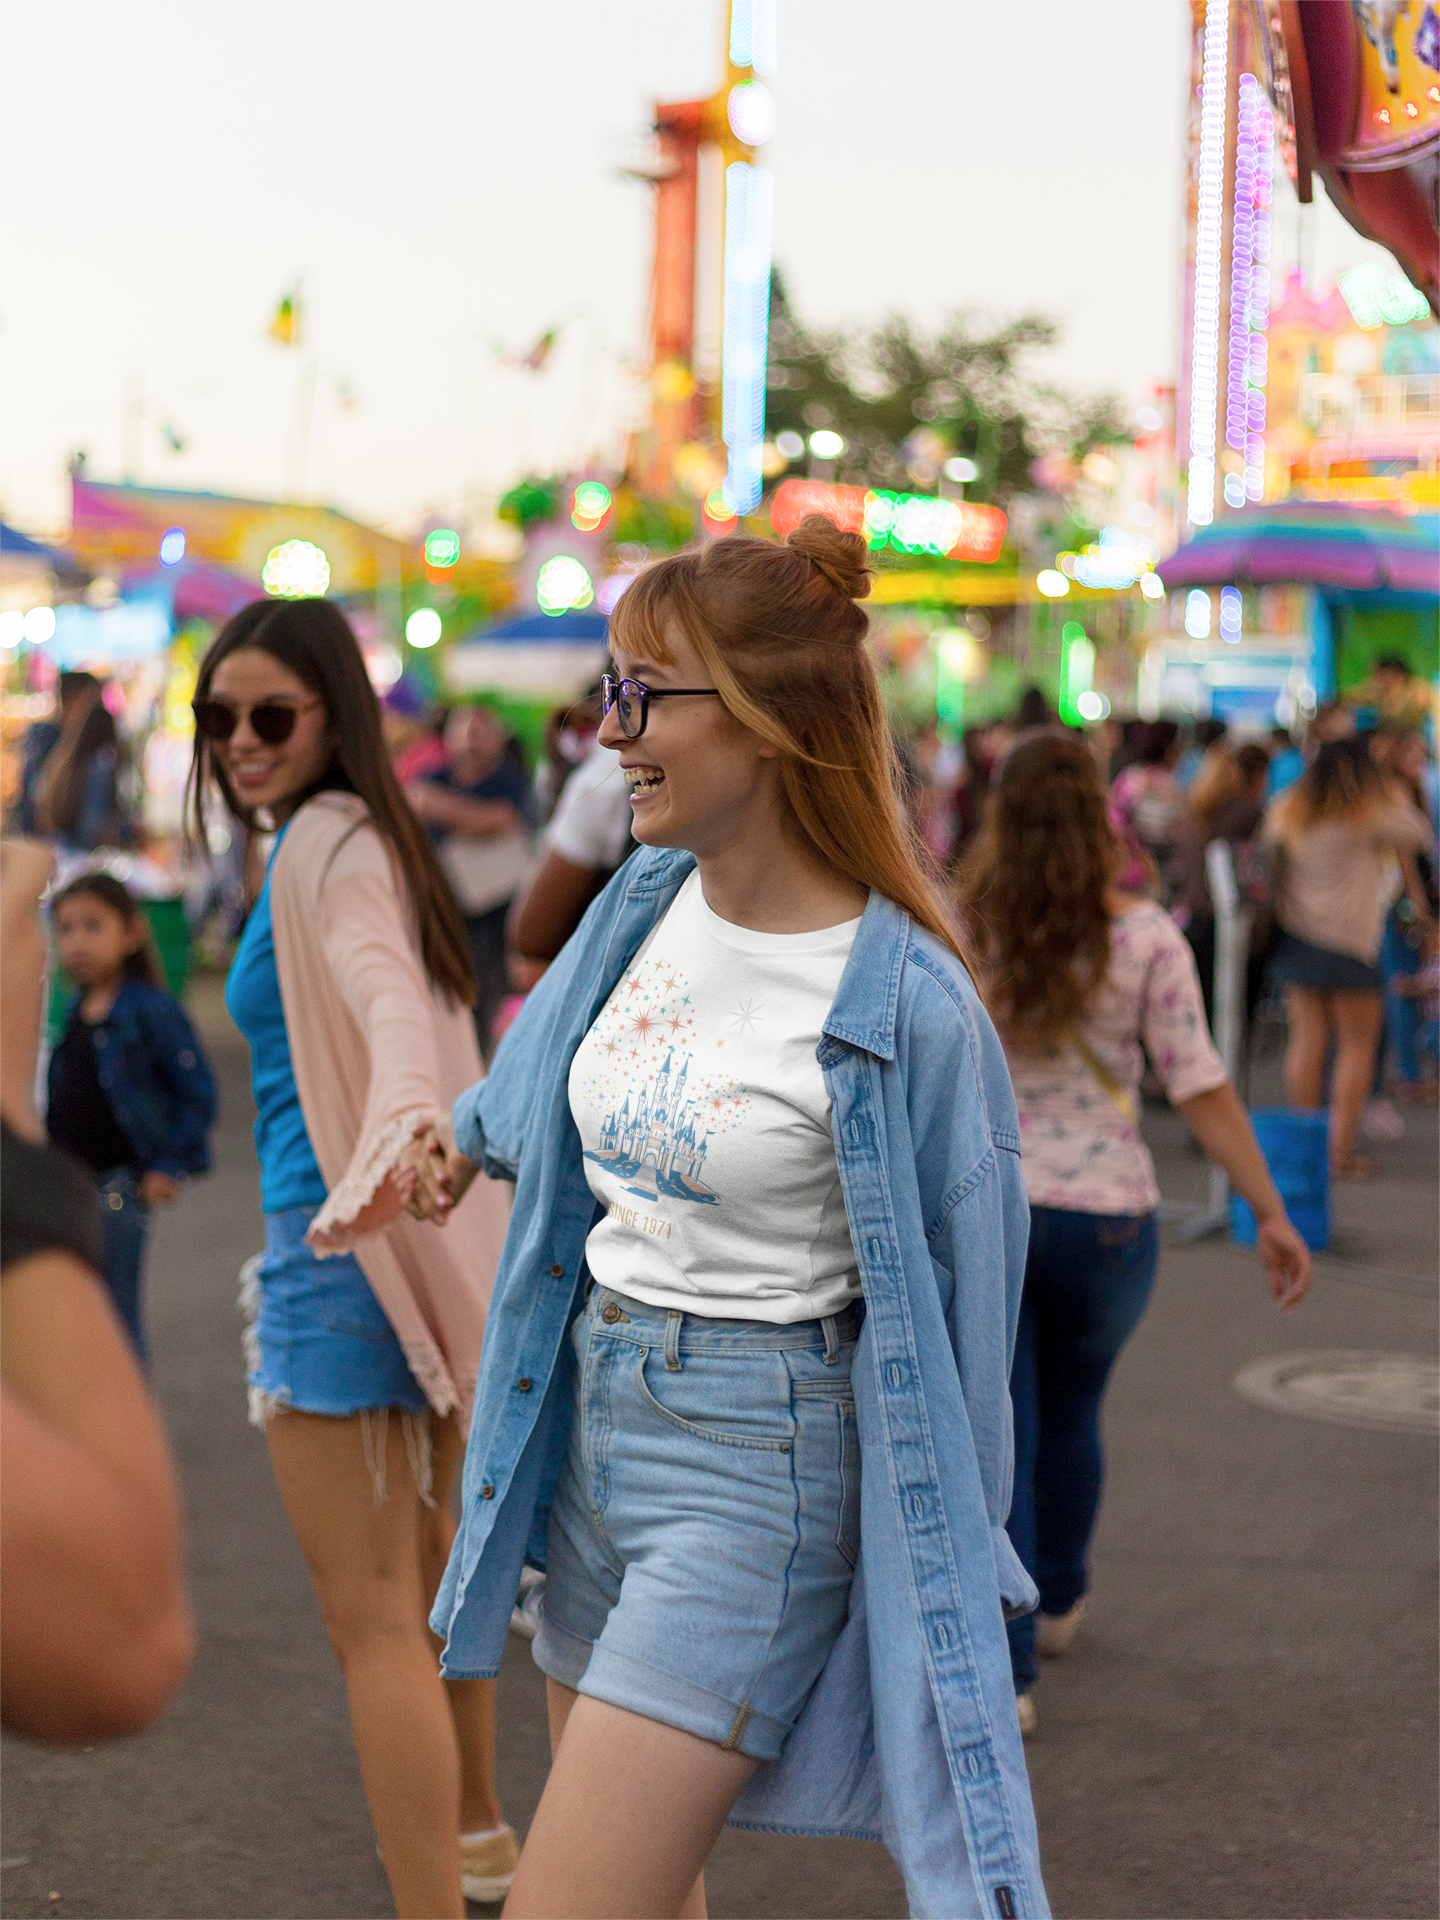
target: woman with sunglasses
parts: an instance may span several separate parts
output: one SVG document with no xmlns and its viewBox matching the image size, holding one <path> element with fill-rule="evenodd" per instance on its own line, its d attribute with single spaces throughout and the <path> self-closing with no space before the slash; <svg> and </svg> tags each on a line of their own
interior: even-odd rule
<svg viewBox="0 0 1440 1920">
<path fill-rule="evenodd" d="M 1002 1531 L 1011 1487 L 1007 1379 L 1027 1237 L 1015 1112 L 1002 1056 L 898 801 L 896 758 L 864 641 L 865 541 L 812 516 L 782 545 L 736 536 L 656 563 L 617 604 L 602 732 L 631 784 L 636 853 L 599 896 L 501 1044 L 490 1079 L 458 1100 L 453 1132 L 411 1146 L 415 1210 L 442 1218 L 479 1168 L 517 1182 L 467 1454 L 462 1527 L 433 1618 L 450 1674 L 495 1673 L 523 1562 L 548 1570 L 535 1658 L 547 1675 L 553 1764 L 507 1905 L 508 1916 L 703 1915 L 703 1864 L 722 1824 L 886 1839 L 903 1869 L 913 1911 L 1008 1919 L 1046 1912 L 1002 1616 L 1035 1596 Z"/>
<path fill-rule="evenodd" d="M 189 817 L 203 845 L 212 788 L 244 827 L 278 829 L 278 843 L 230 969 L 226 1003 L 251 1047 L 266 1249 L 247 1271 L 251 1416 L 264 1427 L 280 1493 L 306 1559 L 346 1684 L 364 1787 L 398 1913 L 427 1920 L 464 1913 L 462 1890 L 490 1900 L 503 1896 L 517 1856 L 494 1793 L 494 1691 L 488 1682 L 442 1682 L 425 1619 L 453 1534 L 448 1505 L 478 1367 L 489 1285 L 505 1227 L 504 1193 L 486 1181 L 444 1237 L 404 1216 L 395 1176 L 401 1149 L 481 1071 L 470 1007 L 475 987 L 463 928 L 428 839 L 397 784 L 382 737 L 380 713 L 357 642 L 339 610 L 323 600 L 255 602 L 219 633 L 198 670 Z"/>
</svg>

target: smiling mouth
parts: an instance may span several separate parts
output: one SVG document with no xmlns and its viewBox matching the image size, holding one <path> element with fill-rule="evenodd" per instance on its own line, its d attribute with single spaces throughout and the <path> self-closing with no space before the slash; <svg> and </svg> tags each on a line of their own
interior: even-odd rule
<svg viewBox="0 0 1440 1920">
<path fill-rule="evenodd" d="M 666 779 L 662 771 L 654 767 L 631 767 L 622 768 L 626 782 L 630 789 L 632 798 L 644 798 L 656 792 Z"/>
</svg>

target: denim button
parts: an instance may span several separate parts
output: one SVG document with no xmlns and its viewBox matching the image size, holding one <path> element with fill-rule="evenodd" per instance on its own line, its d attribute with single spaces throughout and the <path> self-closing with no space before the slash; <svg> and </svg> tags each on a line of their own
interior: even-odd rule
<svg viewBox="0 0 1440 1920">
<path fill-rule="evenodd" d="M 517 1382 L 517 1390 L 523 1393 L 529 1393 L 532 1389 L 532 1380 L 528 1377 L 521 1377 Z"/>
<path fill-rule="evenodd" d="M 551 1277 L 558 1278 L 564 1277 L 564 1268 L 562 1264 L 552 1264 L 550 1271 Z"/>
<path fill-rule="evenodd" d="M 494 1485 L 486 1484 L 480 1489 L 480 1497 L 485 1500 L 493 1499 L 495 1492 Z"/>
<path fill-rule="evenodd" d="M 602 1320 L 608 1324 L 613 1324 L 621 1318 L 621 1309 L 612 1302 L 606 1304 L 601 1313 Z"/>
</svg>

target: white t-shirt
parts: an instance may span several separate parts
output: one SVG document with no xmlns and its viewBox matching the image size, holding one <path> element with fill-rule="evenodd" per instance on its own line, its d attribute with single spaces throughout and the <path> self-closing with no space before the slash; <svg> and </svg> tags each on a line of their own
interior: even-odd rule
<svg viewBox="0 0 1440 1920">
<path fill-rule="evenodd" d="M 597 744 L 571 775 L 563 789 L 546 832 L 546 842 L 552 850 L 575 865 L 602 871 L 617 868 L 622 859 L 628 842 L 632 812 L 629 791 L 620 770 L 618 751 Z"/>
<path fill-rule="evenodd" d="M 608 1211 L 587 1237 L 587 1261 L 596 1282 L 652 1305 L 714 1316 L 790 1323 L 833 1314 L 861 1293 L 830 1127 L 831 1104 L 815 1054 L 859 921 L 800 935 L 765 934 L 728 923 L 709 909 L 696 871 L 690 876 L 621 979 L 576 1052 L 569 1079 L 570 1105 L 582 1142 L 588 1184 Z"/>
</svg>

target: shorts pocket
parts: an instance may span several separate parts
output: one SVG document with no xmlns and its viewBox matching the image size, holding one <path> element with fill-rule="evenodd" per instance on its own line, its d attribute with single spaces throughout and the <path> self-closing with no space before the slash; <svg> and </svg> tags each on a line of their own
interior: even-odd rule
<svg viewBox="0 0 1440 1920">
<path fill-rule="evenodd" d="M 715 1445 L 743 1450 L 789 1455 L 792 1443 L 789 1434 L 789 1384 L 781 1369 L 765 1368 L 763 1360 L 780 1356 L 752 1354 L 711 1359 L 691 1352 L 678 1372 L 667 1369 L 661 1350 L 638 1347 L 635 1374 L 637 1390 L 644 1405 L 666 1423 L 693 1438 Z M 774 1389 L 771 1407 L 764 1406 L 766 1386 Z"/>
</svg>

